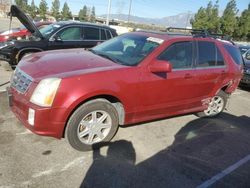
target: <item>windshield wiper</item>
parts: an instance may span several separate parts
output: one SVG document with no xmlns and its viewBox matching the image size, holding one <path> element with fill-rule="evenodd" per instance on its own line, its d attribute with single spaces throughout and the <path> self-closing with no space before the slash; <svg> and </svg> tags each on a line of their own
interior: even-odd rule
<svg viewBox="0 0 250 188">
<path fill-rule="evenodd" d="M 88 50 L 95 54 L 110 60 L 118 64 L 122 64 L 117 60 L 119 59 L 109 56 L 109 55 L 98 52 L 92 49 Z"/>
</svg>

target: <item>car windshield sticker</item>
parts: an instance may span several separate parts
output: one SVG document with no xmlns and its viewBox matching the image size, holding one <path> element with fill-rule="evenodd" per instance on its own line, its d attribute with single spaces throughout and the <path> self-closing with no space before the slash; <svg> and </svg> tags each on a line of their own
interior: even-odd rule
<svg viewBox="0 0 250 188">
<path fill-rule="evenodd" d="M 162 39 L 153 37 L 149 37 L 148 36 L 147 41 L 154 42 L 160 44 L 161 44 L 165 41 Z"/>
<path fill-rule="evenodd" d="M 54 25 L 54 27 L 59 28 L 61 26 L 59 25 Z"/>
</svg>

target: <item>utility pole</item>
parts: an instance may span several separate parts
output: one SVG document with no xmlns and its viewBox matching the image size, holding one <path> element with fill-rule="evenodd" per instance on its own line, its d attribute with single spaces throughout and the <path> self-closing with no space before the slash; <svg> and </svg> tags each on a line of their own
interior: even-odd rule
<svg viewBox="0 0 250 188">
<path fill-rule="evenodd" d="M 129 9 L 128 20 L 128 24 L 130 22 L 131 8 L 132 4 L 132 0 L 130 0 Z"/>
<path fill-rule="evenodd" d="M 106 21 L 106 25 L 109 25 L 110 14 L 111 6 L 111 0 L 109 0 L 108 4 L 108 8 Z"/>
</svg>

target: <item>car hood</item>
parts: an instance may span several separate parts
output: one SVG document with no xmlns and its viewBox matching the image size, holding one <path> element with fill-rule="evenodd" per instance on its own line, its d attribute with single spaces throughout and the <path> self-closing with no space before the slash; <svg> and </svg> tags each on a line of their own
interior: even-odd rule
<svg viewBox="0 0 250 188">
<path fill-rule="evenodd" d="M 29 17 L 16 6 L 14 5 L 12 5 L 10 11 L 10 15 L 18 18 L 18 19 L 31 33 L 36 35 L 38 37 L 43 38 L 43 36 L 40 32 L 39 30 Z"/>
<path fill-rule="evenodd" d="M 18 65 L 18 67 L 31 77 L 38 81 L 41 79 L 51 77 L 57 77 L 62 78 L 84 74 L 101 71 L 124 67 L 124 66 L 115 63 L 109 60 L 94 54 L 92 52 L 86 51 L 83 49 L 69 49 L 65 50 L 59 50 L 43 52 L 32 54 L 27 56 L 22 59 Z"/>
</svg>

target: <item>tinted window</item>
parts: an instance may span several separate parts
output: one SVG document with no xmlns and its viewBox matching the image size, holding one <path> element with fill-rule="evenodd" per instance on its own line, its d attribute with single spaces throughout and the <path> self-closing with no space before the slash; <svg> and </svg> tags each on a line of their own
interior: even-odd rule
<svg viewBox="0 0 250 188">
<path fill-rule="evenodd" d="M 101 40 L 106 40 L 107 39 L 106 35 L 105 30 L 101 29 Z"/>
<path fill-rule="evenodd" d="M 219 49 L 218 48 L 217 46 L 216 48 L 217 62 L 216 66 L 217 65 L 218 66 L 222 66 L 226 63 L 224 63 L 224 59 Z"/>
<path fill-rule="evenodd" d="M 215 44 L 212 42 L 199 41 L 198 44 L 198 62 L 197 67 L 204 67 L 215 66 L 216 64 L 216 51 Z"/>
<path fill-rule="evenodd" d="M 69 28 L 63 29 L 63 30 L 59 32 L 59 34 L 60 38 L 64 41 L 79 40 L 81 40 L 81 28 L 79 27 L 71 27 Z"/>
<path fill-rule="evenodd" d="M 159 57 L 158 59 L 163 60 L 165 60 L 172 64 L 172 67 L 175 69 L 190 68 L 192 65 L 192 56 L 193 52 L 192 47 L 192 42 L 190 41 L 186 42 L 182 42 L 176 43 L 167 48 Z"/>
<path fill-rule="evenodd" d="M 110 33 L 110 31 L 106 30 L 107 39 L 113 38 L 112 37 Z"/>
<path fill-rule="evenodd" d="M 233 46 L 228 45 L 224 45 L 224 47 L 233 59 L 236 64 L 240 64 L 244 63 L 242 61 L 242 57 L 240 52 L 239 49 Z"/>
<path fill-rule="evenodd" d="M 99 28 L 89 27 L 84 27 L 84 39 L 87 40 L 98 40 L 100 39 L 99 34 Z"/>
</svg>

